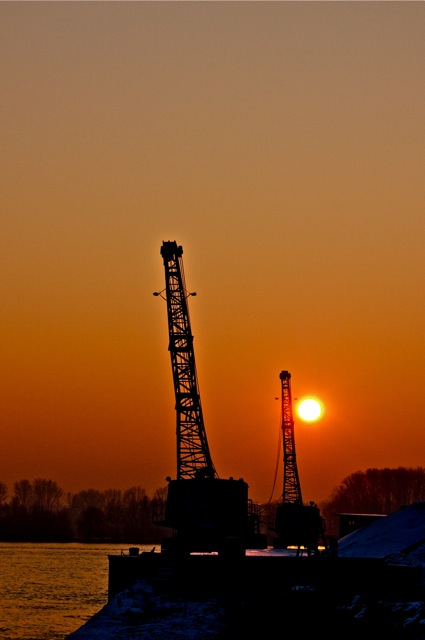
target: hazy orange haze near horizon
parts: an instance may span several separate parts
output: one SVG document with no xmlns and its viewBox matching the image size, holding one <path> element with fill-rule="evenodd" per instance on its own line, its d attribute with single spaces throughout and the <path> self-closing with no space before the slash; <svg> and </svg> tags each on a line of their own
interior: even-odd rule
<svg viewBox="0 0 425 640">
<path fill-rule="evenodd" d="M 2 279 L 1 406 L 0 479 L 12 490 L 14 480 L 52 478 L 65 491 L 143 486 L 151 496 L 176 470 L 175 415 L 165 302 L 151 295 L 165 286 L 160 246 L 167 239 L 182 245 L 187 288 L 199 295 L 189 300 L 196 361 L 206 429 L 213 460 L 220 477 L 244 477 L 255 501 L 266 502 L 272 495 L 280 428 L 280 371 L 291 371 L 293 396 L 316 395 L 325 405 L 324 417 L 313 425 L 295 420 L 296 453 L 304 501 L 323 501 L 348 474 L 370 468 L 425 465 L 424 420 L 425 344 L 424 338 L 425 232 L 425 5 L 417 2 L 0 2 Z M 273 497 L 281 495 L 283 475 L 281 460 Z"/>
</svg>

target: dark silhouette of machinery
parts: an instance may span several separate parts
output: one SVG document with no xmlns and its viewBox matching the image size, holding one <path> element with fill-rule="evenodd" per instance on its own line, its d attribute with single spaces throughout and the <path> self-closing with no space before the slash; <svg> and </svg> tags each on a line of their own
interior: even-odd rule
<svg viewBox="0 0 425 640">
<path fill-rule="evenodd" d="M 161 549 L 165 551 L 171 549 L 184 553 L 216 551 L 220 554 L 232 554 L 243 555 L 249 546 L 267 546 L 267 536 L 259 533 L 258 508 L 248 499 L 248 484 L 242 479 L 220 479 L 211 458 L 205 429 L 197 376 L 190 319 L 187 298 L 197 294 L 186 292 L 182 255 L 184 250 L 174 240 L 162 243 L 161 252 L 165 269 L 165 290 L 154 294 L 162 297 L 167 303 L 169 342 L 175 398 L 177 447 L 177 479 L 167 478 L 168 484 L 165 511 L 154 518 L 154 523 L 174 530 L 171 536 L 162 538 Z"/>
<path fill-rule="evenodd" d="M 282 371 L 280 375 L 281 385 L 281 424 L 283 440 L 283 488 L 282 501 L 276 507 L 274 523 L 271 528 L 277 535 L 272 542 L 274 548 L 280 548 L 297 547 L 299 554 L 304 548 L 308 555 L 318 552 L 319 542 L 324 543 L 324 521 L 320 514 L 319 508 L 312 502 L 308 505 L 303 504 L 301 488 L 296 459 L 292 397 L 290 381 L 292 375 L 287 371 Z"/>
</svg>

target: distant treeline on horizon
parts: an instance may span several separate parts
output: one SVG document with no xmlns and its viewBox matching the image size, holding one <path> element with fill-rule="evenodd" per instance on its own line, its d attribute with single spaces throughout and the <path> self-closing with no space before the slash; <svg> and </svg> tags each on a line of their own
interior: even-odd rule
<svg viewBox="0 0 425 640">
<path fill-rule="evenodd" d="M 158 489 L 152 499 L 147 495 L 145 489 L 138 487 L 132 487 L 124 491 L 113 489 L 101 491 L 93 489 L 84 490 L 74 494 L 65 494 L 55 481 L 40 478 L 33 481 L 21 480 L 14 483 L 13 493 L 9 498 L 6 484 L 0 481 L 0 540 L 5 541 L 57 542 L 86 541 L 122 542 L 136 541 L 141 544 L 159 542 L 165 531 L 152 523 L 152 515 L 155 509 L 160 509 L 165 499 L 167 489 Z"/>
<path fill-rule="evenodd" d="M 140 485 L 126 490 L 108 489 L 103 491 L 91 489 L 65 494 L 55 481 L 44 479 L 37 479 L 32 482 L 28 480 L 21 480 L 13 483 L 13 494 L 9 497 L 6 483 L 0 481 L 0 541 L 63 542 L 77 541 L 159 543 L 164 536 L 169 535 L 169 531 L 153 523 L 153 514 L 163 509 L 166 501 L 167 487 L 157 489 L 152 499 Z M 387 515 L 413 503 L 425 501 L 425 467 L 409 468 L 399 467 L 382 469 L 370 468 L 365 471 L 358 471 L 346 477 L 334 491 L 328 500 L 318 505 L 325 522 L 326 535 L 333 536 L 338 535 L 339 525 L 338 513 L 377 514 Z M 260 521 L 262 515 L 262 533 L 270 533 L 265 523 L 272 521 L 275 507 L 279 500 L 260 505 Z"/>
</svg>

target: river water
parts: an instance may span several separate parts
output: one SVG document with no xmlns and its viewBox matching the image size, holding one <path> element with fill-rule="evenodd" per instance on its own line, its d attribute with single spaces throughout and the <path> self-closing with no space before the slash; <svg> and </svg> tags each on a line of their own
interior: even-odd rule
<svg viewBox="0 0 425 640">
<path fill-rule="evenodd" d="M 0 640 L 61 640 L 81 626 L 107 603 L 109 562 L 107 554 L 127 553 L 130 546 L 138 546 L 140 550 L 151 550 L 154 545 L 119 544 L 39 543 L 0 543 Z"/>
</svg>

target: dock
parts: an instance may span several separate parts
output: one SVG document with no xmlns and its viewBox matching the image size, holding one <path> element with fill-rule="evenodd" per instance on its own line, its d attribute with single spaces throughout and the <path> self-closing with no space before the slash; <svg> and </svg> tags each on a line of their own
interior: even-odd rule
<svg viewBox="0 0 425 640">
<path fill-rule="evenodd" d="M 148 579 L 157 591 L 185 594 L 226 595 L 238 593 L 241 597 L 257 595 L 263 597 L 278 591 L 284 593 L 296 588 L 313 589 L 329 593 L 338 593 L 350 597 L 357 594 L 400 600 L 415 600 L 424 598 L 421 567 L 388 563 L 380 558 L 344 558 L 325 556 L 302 557 L 258 553 L 232 558 L 211 554 L 192 554 L 178 558 L 166 553 L 143 552 L 138 554 L 109 555 L 108 600 L 132 585 L 138 579 Z"/>
</svg>

